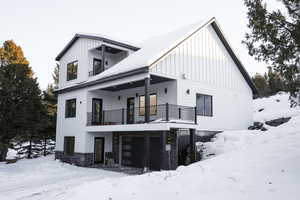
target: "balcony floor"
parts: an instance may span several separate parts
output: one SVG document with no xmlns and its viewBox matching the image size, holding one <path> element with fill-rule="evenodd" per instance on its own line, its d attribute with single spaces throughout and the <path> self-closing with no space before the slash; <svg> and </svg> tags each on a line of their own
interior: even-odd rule
<svg viewBox="0 0 300 200">
<path fill-rule="evenodd" d="M 173 123 L 166 123 L 154 123 L 136 124 L 116 125 L 103 125 L 87 126 L 86 129 L 87 132 L 109 132 L 136 131 L 158 131 L 169 130 L 172 128 L 176 128 L 195 129 L 200 129 L 200 126 L 196 124 Z"/>
</svg>

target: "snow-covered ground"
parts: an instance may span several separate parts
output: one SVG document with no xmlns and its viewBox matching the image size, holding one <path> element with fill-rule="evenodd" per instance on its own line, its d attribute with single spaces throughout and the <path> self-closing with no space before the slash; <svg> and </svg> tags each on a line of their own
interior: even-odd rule
<svg viewBox="0 0 300 200">
<path fill-rule="evenodd" d="M 216 154 L 216 156 L 186 167 L 180 167 L 174 171 L 155 172 L 136 176 L 127 176 L 96 169 L 81 168 L 53 161 L 51 157 L 42 158 L 31 160 L 23 160 L 15 164 L 10 165 L 0 164 L 0 200 L 13 199 L 78 200 L 89 199 L 87 200 L 98 199 L 113 200 L 117 199 L 128 200 L 169 199 L 178 200 L 189 199 L 214 200 L 219 199 L 242 200 L 281 200 L 285 199 L 294 200 L 300 199 L 300 116 L 299 110 L 289 108 L 288 95 L 282 94 L 268 98 L 255 100 L 254 119 L 261 121 L 271 120 L 281 117 L 292 117 L 290 121 L 278 127 L 268 127 L 268 131 L 251 131 L 247 130 L 227 131 L 219 134 L 215 140 L 206 144 L 207 152 Z M 257 111 L 264 107 L 262 112 Z"/>
<path fill-rule="evenodd" d="M 86 168 L 82 168 L 59 162 L 54 160 L 54 156 L 48 156 L 30 160 L 26 159 L 21 160 L 14 164 L 10 164 L 0 163 L 0 200 L 22 200 L 20 199 L 29 200 L 54 200 L 64 194 L 71 189 L 87 182 L 98 180 L 110 179 L 114 177 L 120 177 L 125 176 L 124 174 L 111 172 L 99 169 Z"/>
</svg>

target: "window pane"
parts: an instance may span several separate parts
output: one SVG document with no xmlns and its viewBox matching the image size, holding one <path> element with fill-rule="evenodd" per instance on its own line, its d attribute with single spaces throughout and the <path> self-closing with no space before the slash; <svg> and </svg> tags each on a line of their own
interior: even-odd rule
<svg viewBox="0 0 300 200">
<path fill-rule="evenodd" d="M 145 96 L 140 96 L 139 99 L 139 114 L 140 116 L 144 116 L 145 112 Z"/>
<path fill-rule="evenodd" d="M 75 141 L 75 137 L 74 137 L 66 136 L 68 137 L 64 137 L 64 153 L 67 155 L 73 155 L 74 153 L 74 147 Z"/>
<path fill-rule="evenodd" d="M 150 97 L 150 115 L 156 115 L 157 113 L 157 95 L 155 94 L 151 94 Z M 145 96 L 140 96 L 139 99 L 139 114 L 140 116 L 144 116 L 145 112 Z"/>
<path fill-rule="evenodd" d="M 76 99 L 70 99 L 72 100 L 67 100 L 66 103 L 65 108 L 66 106 L 65 117 L 67 118 L 71 117 L 75 117 L 76 115 Z"/>
<path fill-rule="evenodd" d="M 67 64 L 67 81 L 72 80 L 77 78 L 77 71 L 78 65 L 78 61 L 77 61 Z"/>
<path fill-rule="evenodd" d="M 94 59 L 93 64 L 94 75 L 101 73 L 101 72 L 105 70 L 102 69 L 102 60 L 98 59 Z"/>
<path fill-rule="evenodd" d="M 203 116 L 204 116 L 205 103 L 204 102 L 204 95 L 198 94 L 197 95 L 196 100 L 197 114 Z"/>
<path fill-rule="evenodd" d="M 212 97 L 207 95 L 205 97 L 205 116 L 212 116 Z"/>
<path fill-rule="evenodd" d="M 156 115 L 157 111 L 157 95 L 155 94 L 151 95 L 150 96 L 150 115 Z"/>
</svg>

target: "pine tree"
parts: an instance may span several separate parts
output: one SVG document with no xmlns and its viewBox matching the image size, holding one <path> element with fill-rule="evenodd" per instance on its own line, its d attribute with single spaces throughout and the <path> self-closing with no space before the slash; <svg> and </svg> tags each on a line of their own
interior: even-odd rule
<svg viewBox="0 0 300 200">
<path fill-rule="evenodd" d="M 28 75 L 31 69 L 27 65 L 21 64 L 11 64 L 0 67 L 0 134 L 0 143 L 7 146 L 9 144 L 13 141 L 29 141 L 32 136 L 39 134 L 40 130 L 42 130 L 46 111 L 41 98 L 41 92 L 38 85 L 37 80 L 30 77 Z"/>
<path fill-rule="evenodd" d="M 248 10 L 247 14 L 248 18 L 248 27 L 251 33 L 247 33 L 244 41 L 243 42 L 247 47 L 250 55 L 255 57 L 258 61 L 264 61 L 269 63 L 274 71 L 279 73 L 286 81 L 288 91 L 290 92 L 292 96 L 297 96 L 300 84 L 297 80 L 297 75 L 299 74 L 300 62 L 300 0 L 277 0 L 282 4 L 282 8 L 277 10 L 268 10 L 266 5 L 272 1 L 256 0 L 244 0 L 246 6 Z"/>
<path fill-rule="evenodd" d="M 58 86 L 59 76 L 59 64 L 56 64 L 55 68 L 54 69 L 53 75 L 52 75 L 54 82 L 54 87 L 57 87 Z"/>
<path fill-rule="evenodd" d="M 262 74 L 256 73 L 254 77 L 252 79 L 257 89 L 258 89 L 259 97 L 264 97 L 269 96 L 270 90 L 267 80 L 266 74 L 265 76 L 260 75 Z"/>
<path fill-rule="evenodd" d="M 12 64 L 22 64 L 28 68 L 29 63 L 27 59 L 25 57 L 22 49 L 19 45 L 18 47 L 13 40 L 8 40 L 4 42 L 2 47 L 0 49 L 0 66 L 4 66 Z M 29 66 L 28 75 L 29 77 L 33 77 L 33 72 L 31 68 Z"/>
</svg>

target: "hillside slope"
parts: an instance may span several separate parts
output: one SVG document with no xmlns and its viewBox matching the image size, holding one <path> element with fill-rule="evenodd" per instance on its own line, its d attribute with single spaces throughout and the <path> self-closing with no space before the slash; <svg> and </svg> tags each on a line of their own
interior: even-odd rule
<svg viewBox="0 0 300 200">
<path fill-rule="evenodd" d="M 219 134 L 215 141 L 210 143 L 210 150 L 214 150 L 217 156 L 194 164 L 187 167 L 181 167 L 174 171 L 157 172 L 136 176 L 132 176 L 91 182 L 74 189 L 61 199 L 71 199 L 75 200 L 90 199 L 120 199 L 125 200 L 129 199 L 160 200 L 171 199 L 176 200 L 183 199 L 207 200 L 222 199 L 239 200 L 268 199 L 277 200 L 288 199 L 300 199 L 300 192 L 299 188 L 300 182 L 300 119 L 299 110 L 289 108 L 288 99 L 288 95 L 282 94 L 268 98 L 255 100 L 255 117 L 265 120 L 269 120 L 284 116 L 293 116 L 290 121 L 278 127 L 269 127 L 269 130 L 264 132 L 244 130 L 238 131 L 230 131 Z M 258 107 L 264 107 L 265 110 L 257 114 Z M 280 98 L 280 102 L 275 100 Z"/>
</svg>

